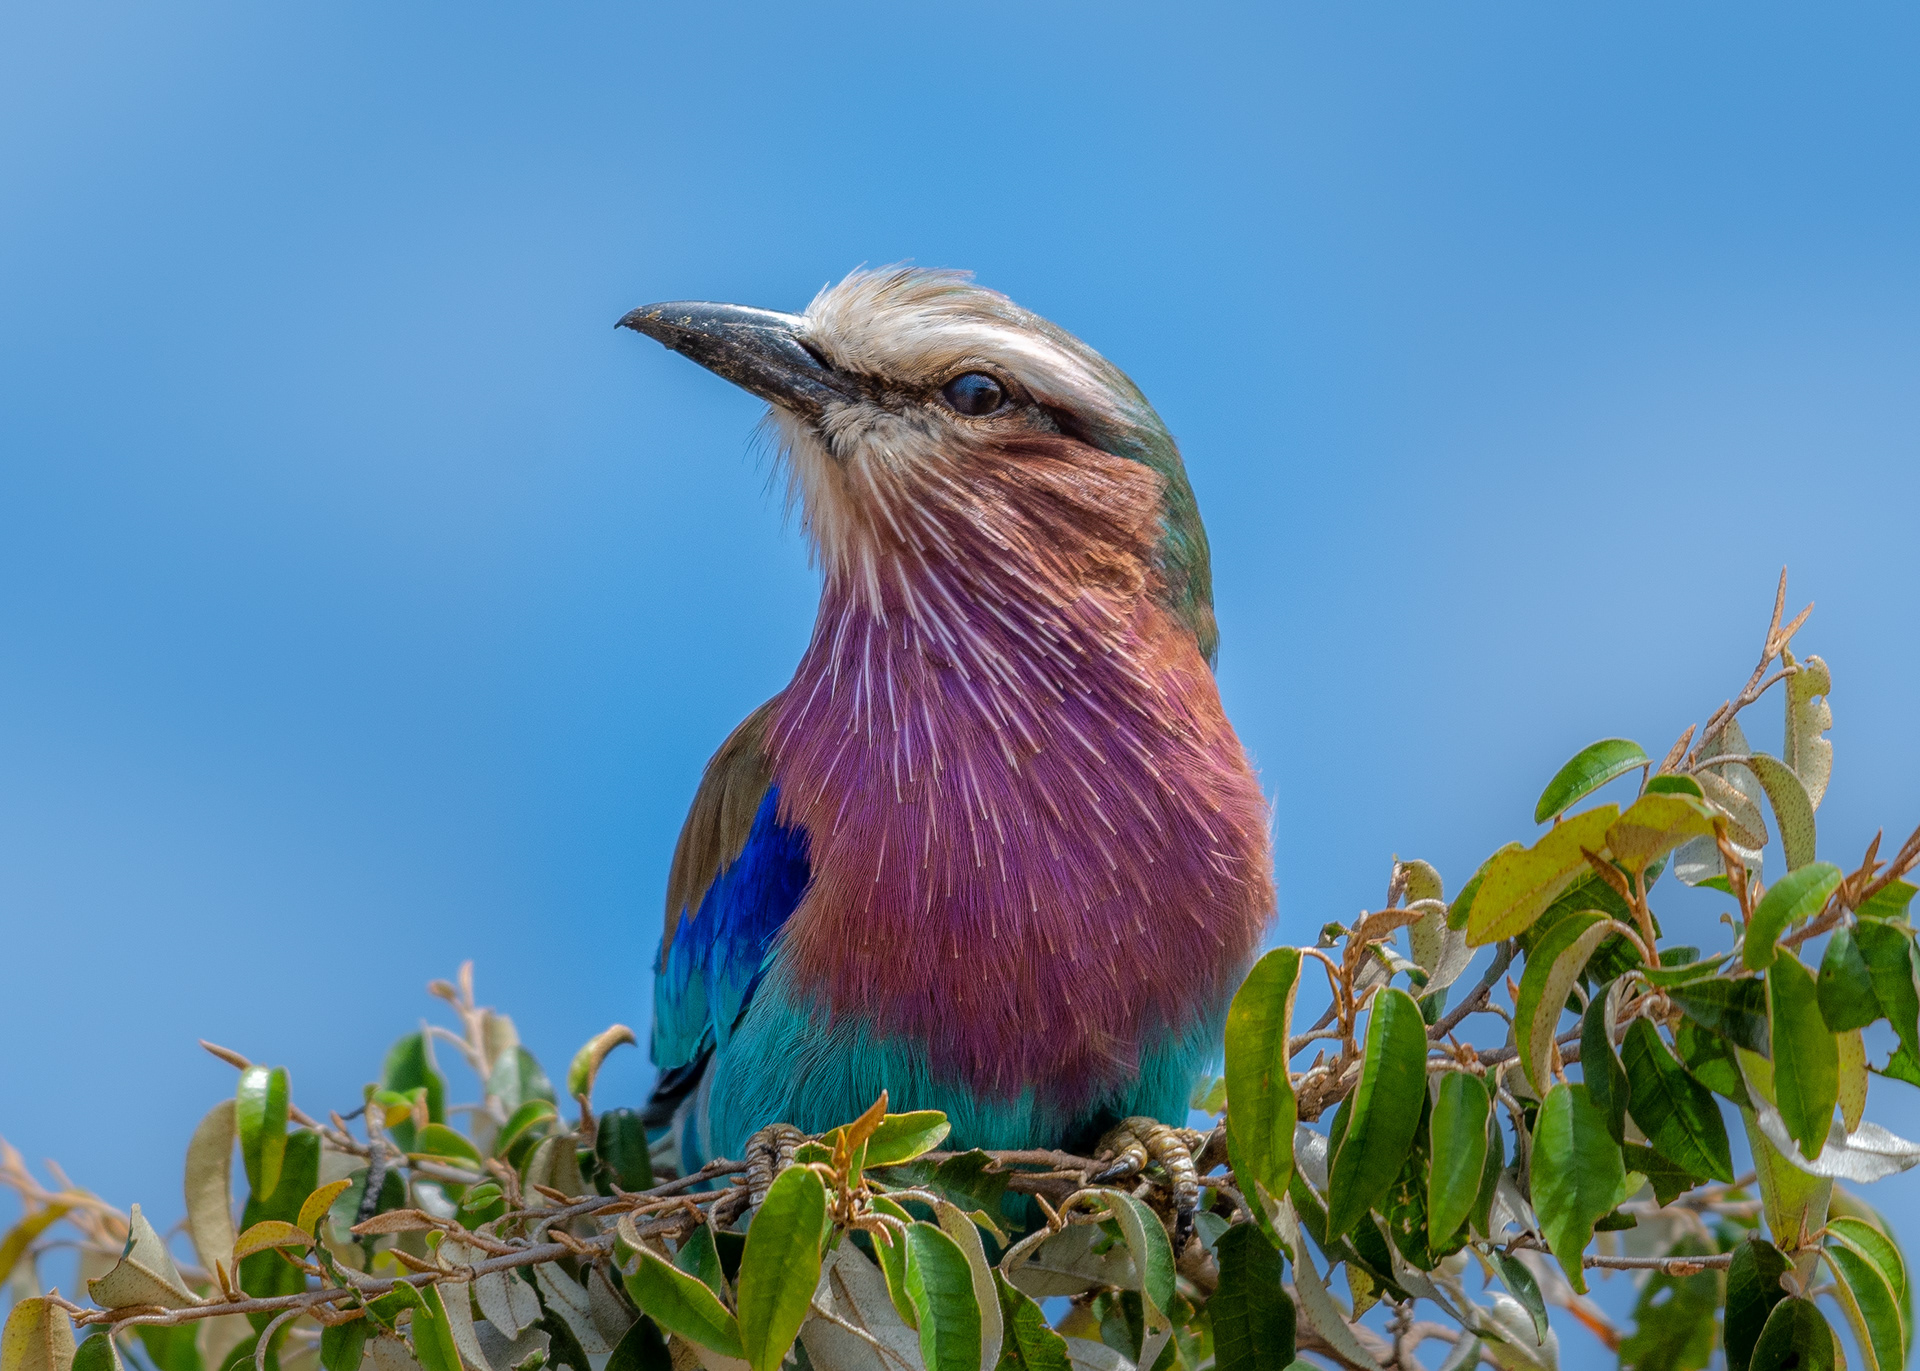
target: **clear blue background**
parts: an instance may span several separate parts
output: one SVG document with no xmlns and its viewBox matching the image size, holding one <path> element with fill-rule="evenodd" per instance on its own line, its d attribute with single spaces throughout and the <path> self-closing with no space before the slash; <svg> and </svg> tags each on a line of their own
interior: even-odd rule
<svg viewBox="0 0 1920 1371">
<path fill-rule="evenodd" d="M 961 266 L 1088 339 L 1137 378 L 1182 441 L 1214 542 L 1226 699 L 1275 801 L 1282 934 L 1296 940 L 1381 898 L 1390 852 L 1435 861 L 1455 885 L 1497 844 L 1531 835 L 1530 800 L 1565 755 L 1598 735 L 1628 733 L 1657 753 L 1745 680 L 1781 564 L 1819 608 L 1800 642 L 1833 664 L 1837 757 L 1822 854 L 1852 860 L 1875 829 L 1919 821 L 1914 501 L 1920 490 L 1920 21 L 1911 7 L 1714 5 L 861 6 L 267 7 L 76 3 L 0 11 L 0 1131 L 112 1199 L 179 1214 L 178 1157 L 193 1121 L 232 1081 L 196 1036 L 289 1066 L 307 1107 L 346 1106 L 462 957 L 551 1066 L 611 1020 L 644 1027 L 665 863 L 703 760 L 733 723 L 784 682 L 808 634 L 816 582 L 752 441 L 756 403 L 612 322 L 643 301 L 698 296 L 792 309 L 858 262 Z M 1920 1133 L 1920 1092 L 1887 1084 L 1873 1107 L 1897 1131 Z M 638 1099 L 651 1072 L 631 1048 L 610 1064 L 602 1099 Z M 1875 1192 L 1904 1223 L 1920 1215 L 1910 1177 Z"/>
</svg>

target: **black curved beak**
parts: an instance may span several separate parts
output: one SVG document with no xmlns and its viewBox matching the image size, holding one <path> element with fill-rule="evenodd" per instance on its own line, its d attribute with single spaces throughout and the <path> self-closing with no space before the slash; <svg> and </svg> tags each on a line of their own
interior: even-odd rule
<svg viewBox="0 0 1920 1371">
<path fill-rule="evenodd" d="M 800 316 L 738 305 L 677 300 L 644 306 L 625 314 L 617 323 L 650 337 L 761 398 L 804 418 L 817 418 L 830 403 L 858 398 L 859 390 L 853 379 L 826 366 L 800 342 L 804 321 Z"/>
</svg>

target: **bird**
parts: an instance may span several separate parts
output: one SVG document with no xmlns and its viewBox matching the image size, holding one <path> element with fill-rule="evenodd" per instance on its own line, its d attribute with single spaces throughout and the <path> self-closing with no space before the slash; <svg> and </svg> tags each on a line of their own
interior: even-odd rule
<svg viewBox="0 0 1920 1371">
<path fill-rule="evenodd" d="M 707 763 L 671 859 L 654 983 L 650 1052 L 661 1076 L 643 1113 L 667 1165 L 688 1176 L 712 1159 L 742 1157 L 770 1128 L 817 1134 L 861 1116 L 885 1091 L 890 1108 L 945 1112 L 953 1148 L 1088 1147 L 1124 1121 L 1184 1124 L 1195 1084 L 1218 1059 L 1227 1007 L 1274 914 L 1269 804 L 1218 695 L 1209 545 L 1179 447 L 1130 379 L 1078 338 L 957 271 L 895 267 L 855 270 L 797 313 L 681 300 L 635 308 L 619 321 L 769 403 L 768 420 L 822 587 L 811 637 L 788 684 L 744 719 Z"/>
</svg>

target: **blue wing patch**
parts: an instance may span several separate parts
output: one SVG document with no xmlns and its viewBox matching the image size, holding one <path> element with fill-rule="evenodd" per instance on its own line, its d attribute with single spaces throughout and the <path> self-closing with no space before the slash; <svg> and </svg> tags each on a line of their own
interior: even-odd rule
<svg viewBox="0 0 1920 1371">
<path fill-rule="evenodd" d="M 695 1063 L 708 1051 L 727 1042 L 762 975 L 775 937 L 802 897 L 811 875 L 805 830 L 780 824 L 777 817 L 778 789 L 769 783 L 755 810 L 743 846 L 708 885 L 695 910 L 680 911 L 657 960 L 651 1052 L 655 1063 L 665 1071 Z"/>
</svg>

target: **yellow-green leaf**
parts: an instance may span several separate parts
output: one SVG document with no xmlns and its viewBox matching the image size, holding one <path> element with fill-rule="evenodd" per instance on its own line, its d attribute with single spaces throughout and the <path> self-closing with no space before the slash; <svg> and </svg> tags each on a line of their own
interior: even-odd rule
<svg viewBox="0 0 1920 1371">
<path fill-rule="evenodd" d="M 1759 781 L 1773 809 L 1789 871 L 1794 871 L 1816 859 L 1816 828 L 1812 803 L 1803 782 L 1785 763 L 1765 753 L 1751 753 L 1740 760 Z"/>
<path fill-rule="evenodd" d="M 939 1111 L 926 1110 L 886 1115 L 866 1142 L 866 1165 L 870 1167 L 905 1163 L 938 1146 L 950 1133 L 950 1124 L 945 1114 Z"/>
<path fill-rule="evenodd" d="M 1293 1165 L 1293 1140 L 1298 1108 L 1288 1073 L 1288 1042 L 1292 1009 L 1298 986 L 1299 950 L 1285 946 L 1269 952 L 1258 961 L 1232 999 L 1225 1030 L 1226 1083 L 1229 1106 L 1227 1123 L 1234 1158 L 1273 1195 L 1285 1193 Z"/>
<path fill-rule="evenodd" d="M 349 1177 L 331 1182 L 312 1191 L 303 1202 L 298 1215 L 296 1226 L 317 1238 L 321 1231 L 319 1226 L 338 1197 L 353 1184 Z"/>
<path fill-rule="evenodd" d="M 1827 697 L 1832 683 L 1828 667 L 1819 656 L 1809 656 L 1786 681 L 1786 721 L 1783 742 L 1783 760 L 1802 779 L 1811 805 L 1817 809 L 1830 779 L 1834 744 L 1821 735 L 1833 725 L 1832 713 Z M 1791 653 L 1782 654 L 1790 662 Z"/>
<path fill-rule="evenodd" d="M 1864 1117 L 1869 1081 L 1866 1053 L 1862 1032 L 1857 1029 L 1836 1035 L 1838 1062 L 1838 1101 L 1845 1129 L 1850 1134 L 1858 1130 Z"/>
<path fill-rule="evenodd" d="M 1613 858 L 1628 870 L 1636 873 L 1688 840 L 1713 834 L 1715 815 L 1704 802 L 1682 793 L 1656 792 L 1642 795 L 1607 829 L 1606 842 Z"/>
<path fill-rule="evenodd" d="M 50 1204 L 23 1218 L 0 1241 L 0 1285 L 4 1284 L 11 1275 L 15 1266 L 34 1240 L 52 1224 L 69 1212 L 71 1206 L 63 1204 Z"/>
<path fill-rule="evenodd" d="M 1605 834 L 1619 816 L 1618 807 L 1608 803 L 1561 821 L 1530 848 L 1506 849 L 1492 857 L 1483 870 L 1465 922 L 1469 945 L 1477 946 L 1515 936 L 1526 930 L 1577 877 L 1591 869 L 1581 849 L 1598 852 L 1605 847 Z"/>
<path fill-rule="evenodd" d="M 42 1296 L 19 1300 L 13 1307 L 0 1334 L 0 1371 L 70 1371 L 76 1349 L 68 1314 Z"/>
<path fill-rule="evenodd" d="M 233 1265 L 254 1253 L 274 1248 L 296 1246 L 304 1249 L 312 1244 L 312 1235 L 289 1222 L 278 1220 L 264 1220 L 251 1226 L 237 1238 L 232 1258 Z"/>
</svg>

